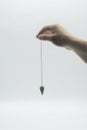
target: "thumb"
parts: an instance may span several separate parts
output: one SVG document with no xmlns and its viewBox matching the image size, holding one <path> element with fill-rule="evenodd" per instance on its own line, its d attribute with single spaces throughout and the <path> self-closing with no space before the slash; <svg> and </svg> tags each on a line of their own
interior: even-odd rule
<svg viewBox="0 0 87 130">
<path fill-rule="evenodd" d="M 54 34 L 40 34 L 36 36 L 37 38 L 41 40 L 45 40 L 52 41 L 52 38 L 57 35 Z"/>
</svg>

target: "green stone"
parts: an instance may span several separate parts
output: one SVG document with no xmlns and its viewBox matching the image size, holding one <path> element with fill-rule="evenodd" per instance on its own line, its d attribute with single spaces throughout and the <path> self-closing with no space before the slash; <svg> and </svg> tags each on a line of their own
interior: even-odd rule
<svg viewBox="0 0 87 130">
<path fill-rule="evenodd" d="M 40 91 L 43 96 L 44 91 L 44 87 L 42 86 L 40 86 Z"/>
</svg>

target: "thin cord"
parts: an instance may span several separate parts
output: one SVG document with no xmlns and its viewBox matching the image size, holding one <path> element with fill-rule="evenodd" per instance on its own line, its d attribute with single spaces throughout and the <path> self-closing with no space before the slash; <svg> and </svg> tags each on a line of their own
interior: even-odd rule
<svg viewBox="0 0 87 130">
<path fill-rule="evenodd" d="M 43 50 L 42 46 L 42 42 L 41 40 L 40 49 L 40 56 L 41 68 L 41 86 L 43 86 Z"/>
</svg>

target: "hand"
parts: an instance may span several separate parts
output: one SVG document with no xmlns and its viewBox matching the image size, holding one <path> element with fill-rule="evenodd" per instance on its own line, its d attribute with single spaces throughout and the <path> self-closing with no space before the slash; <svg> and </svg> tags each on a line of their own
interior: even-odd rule
<svg viewBox="0 0 87 130">
<path fill-rule="evenodd" d="M 61 47 L 65 47 L 66 49 L 73 50 L 86 64 L 87 62 L 87 41 L 83 40 L 80 39 L 72 35 L 65 30 L 62 26 L 58 25 L 48 25 L 50 26 L 45 26 L 37 35 L 36 37 L 41 40 L 46 40 L 50 41 L 56 45 Z"/>
<path fill-rule="evenodd" d="M 58 25 L 48 25 L 50 26 L 46 26 L 43 28 L 42 29 L 37 35 L 36 37 L 41 40 L 46 40 L 50 41 L 56 45 L 61 46 L 66 46 L 67 45 L 70 38 L 69 39 L 69 34 L 62 26 Z"/>
</svg>

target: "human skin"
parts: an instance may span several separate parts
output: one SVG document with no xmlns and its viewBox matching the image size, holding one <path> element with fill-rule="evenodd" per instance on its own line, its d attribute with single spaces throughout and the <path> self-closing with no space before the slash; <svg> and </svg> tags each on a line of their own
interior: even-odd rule
<svg viewBox="0 0 87 130">
<path fill-rule="evenodd" d="M 50 25 L 43 27 L 39 33 L 38 33 L 36 37 L 41 40 L 46 40 L 51 42 L 57 46 L 66 48 L 66 49 L 74 51 L 86 64 L 87 62 L 87 41 L 81 39 L 76 37 L 71 34 L 63 27 L 60 25 L 56 24 L 54 25 Z"/>
</svg>

